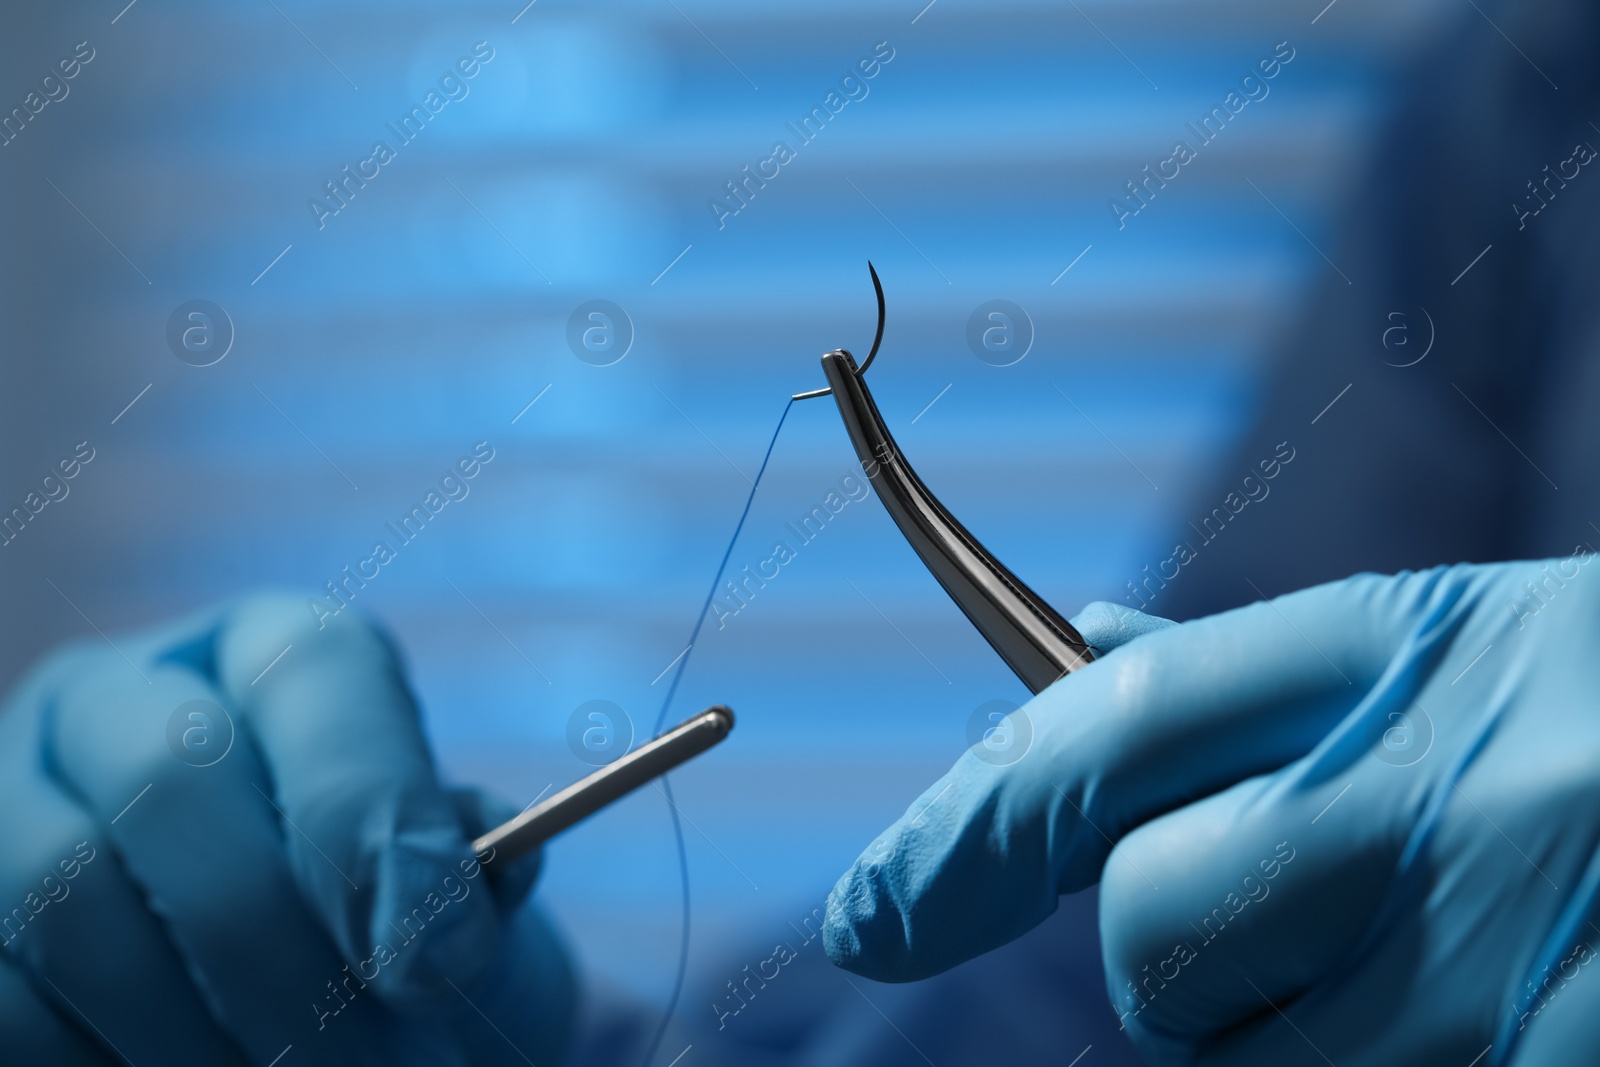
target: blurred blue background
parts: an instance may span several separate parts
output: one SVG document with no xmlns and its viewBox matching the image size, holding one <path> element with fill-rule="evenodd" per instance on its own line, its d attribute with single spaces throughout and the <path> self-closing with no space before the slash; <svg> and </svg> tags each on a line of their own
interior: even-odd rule
<svg viewBox="0 0 1600 1067">
<path fill-rule="evenodd" d="M 6 11 L 0 105 L 9 110 L 80 40 L 95 50 L 69 88 L 0 149 L 6 227 L 0 495 L 8 509 L 81 440 L 97 458 L 0 556 L 4 678 L 65 636 L 137 626 L 266 584 L 316 597 L 482 440 L 495 458 L 353 601 L 400 636 L 443 767 L 523 801 L 588 770 L 567 745 L 568 718 L 586 700 L 614 701 L 646 735 L 699 606 L 788 393 L 822 385 L 817 356 L 839 345 L 864 354 L 875 322 L 867 258 L 884 277 L 889 326 L 871 381 L 888 420 L 926 481 L 994 552 L 1063 611 L 1108 597 L 1161 558 L 1255 414 L 1267 359 L 1308 291 L 1334 270 L 1318 253 L 1411 49 L 1444 17 L 1443 3 L 938 3 L 745 5 L 719 2 L 420 4 L 113 2 Z M 695 893 L 696 953 L 740 952 L 744 933 L 805 916 L 860 849 L 961 752 L 974 708 L 1025 692 L 931 580 L 873 499 L 851 504 L 734 618 L 706 626 L 668 719 L 723 701 L 740 714 L 731 743 L 676 775 Z M 540 890 L 585 968 L 659 1003 L 669 990 L 678 946 L 677 864 L 665 802 L 646 789 L 553 844 Z M 732 563 L 756 563 L 855 466 L 830 400 L 792 410 Z M 1296 57 L 1124 230 L 1106 206 L 1283 41 Z M 358 161 L 481 40 L 494 58 L 321 229 L 307 202 Z M 197 298 L 224 308 L 236 336 L 225 359 L 202 368 L 178 359 L 166 338 L 173 311 Z M 968 347 L 968 317 L 993 298 L 1024 308 L 1034 336 L 1025 359 L 997 368 Z M 597 298 L 624 309 L 634 341 L 609 367 L 581 360 L 566 340 L 573 310 Z M 885 40 L 894 57 L 809 145 L 788 130 Z M 797 156 L 720 227 L 709 202 L 782 139 Z"/>
</svg>

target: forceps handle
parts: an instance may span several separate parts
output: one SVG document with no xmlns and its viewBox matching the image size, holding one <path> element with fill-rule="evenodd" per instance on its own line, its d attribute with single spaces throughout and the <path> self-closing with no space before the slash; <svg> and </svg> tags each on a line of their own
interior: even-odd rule
<svg viewBox="0 0 1600 1067">
<path fill-rule="evenodd" d="M 1074 627 L 992 555 L 928 490 L 899 450 L 849 352 L 841 349 L 822 355 L 822 367 L 863 470 L 897 526 L 935 578 L 1018 677 L 1035 694 L 1066 674 L 1094 660 L 1093 650 Z"/>
<path fill-rule="evenodd" d="M 532 807 L 473 841 L 473 851 L 481 856 L 487 853 L 506 863 L 541 846 L 545 841 L 616 800 L 722 741 L 733 728 L 733 712 L 725 706 L 715 705 Z"/>
</svg>

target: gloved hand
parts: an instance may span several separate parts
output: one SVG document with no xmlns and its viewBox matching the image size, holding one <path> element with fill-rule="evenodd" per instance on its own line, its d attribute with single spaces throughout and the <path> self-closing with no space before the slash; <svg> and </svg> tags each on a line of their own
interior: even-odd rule
<svg viewBox="0 0 1600 1067">
<path fill-rule="evenodd" d="M 1153 1063 L 1538 1065 L 1592 1062 L 1600 1041 L 1600 852 L 1600 568 L 1577 556 L 1557 561 L 1456 567 L 1390 577 L 1363 575 L 1178 626 L 1109 605 L 1094 605 L 1076 624 L 1106 656 L 1055 684 L 1018 712 L 1032 722 L 1031 748 L 1013 762 L 969 752 L 861 857 L 830 894 L 824 937 L 831 958 L 867 978 L 904 982 L 936 973 L 1021 935 L 1054 911 L 1059 896 L 1099 881 L 1103 951 L 1111 1000 L 1140 1051 Z"/>
<path fill-rule="evenodd" d="M 439 783 L 396 652 L 382 635 L 347 612 L 319 629 L 301 599 L 257 597 L 145 635 L 81 640 L 44 660 L 20 684 L 0 713 L 0 1058 L 10 1063 L 80 1065 L 141 1064 L 550 1064 L 559 1056 L 571 1014 L 572 983 L 565 957 L 539 913 L 524 904 L 538 861 L 480 866 L 468 841 L 517 810 L 474 792 L 447 792 Z"/>
</svg>

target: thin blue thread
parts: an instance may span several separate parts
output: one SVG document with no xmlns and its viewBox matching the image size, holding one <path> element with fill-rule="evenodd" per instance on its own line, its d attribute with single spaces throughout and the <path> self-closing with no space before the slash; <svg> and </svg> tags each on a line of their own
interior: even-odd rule
<svg viewBox="0 0 1600 1067">
<path fill-rule="evenodd" d="M 708 612 L 749 513 L 788 413 L 794 401 L 792 397 L 786 404 L 775 428 L 733 534 L 726 548 L 690 636 L 688 646 L 677 665 L 656 720 L 652 735 L 659 735 L 681 679 L 691 657 Z M 682 827 L 668 777 L 664 775 L 660 780 L 676 838 L 682 894 L 682 931 L 676 977 L 670 999 L 643 1061 L 645 1067 L 649 1067 L 656 1055 L 679 1002 L 685 980 L 688 960 L 691 923 L 688 864 Z"/>
</svg>

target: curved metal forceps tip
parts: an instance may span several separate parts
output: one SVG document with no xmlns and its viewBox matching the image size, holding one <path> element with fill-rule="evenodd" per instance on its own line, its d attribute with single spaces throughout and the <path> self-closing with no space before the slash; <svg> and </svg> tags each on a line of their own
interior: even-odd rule
<svg viewBox="0 0 1600 1067">
<path fill-rule="evenodd" d="M 886 322 L 886 307 L 884 294 L 881 281 L 870 259 L 867 263 L 875 291 L 877 304 L 877 325 L 873 344 L 865 360 L 854 373 L 863 375 L 876 357 L 880 348 Z M 819 389 L 793 394 L 791 399 L 795 401 L 829 395 L 832 391 L 831 386 Z"/>
<path fill-rule="evenodd" d="M 972 623 L 1019 678 L 1034 694 L 1095 659 L 1095 652 L 1078 631 L 1045 600 L 1014 575 L 961 524 L 920 480 L 890 433 L 862 376 L 878 350 L 883 328 L 883 295 L 874 269 L 873 279 L 879 295 L 879 328 L 872 352 L 859 368 L 848 350 L 836 349 L 820 357 L 829 388 L 795 396 L 795 400 L 832 393 L 863 470 L 894 522 L 929 570 Z"/>
</svg>

